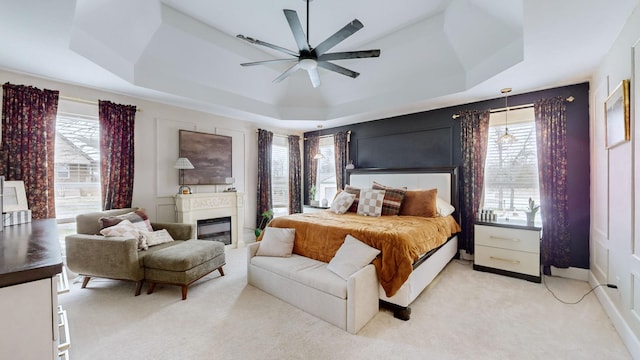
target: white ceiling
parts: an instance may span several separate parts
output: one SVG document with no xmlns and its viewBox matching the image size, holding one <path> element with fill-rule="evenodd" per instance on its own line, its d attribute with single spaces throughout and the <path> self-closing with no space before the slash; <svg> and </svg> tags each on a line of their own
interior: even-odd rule
<svg viewBox="0 0 640 360">
<path fill-rule="evenodd" d="M 302 130 L 314 129 L 319 125 L 330 127 L 499 97 L 501 88 L 512 87 L 515 94 L 587 81 L 610 47 L 639 0 L 583 0 L 350 0 L 315 0 L 310 3 L 310 45 L 315 46 L 354 19 L 359 19 L 365 27 L 329 51 L 381 49 L 380 58 L 342 60 L 334 62 L 362 74 L 354 79 L 319 68 L 321 87 L 313 88 L 306 73 L 298 71 L 280 83 L 271 82 L 291 64 L 243 67 L 239 63 L 289 57 L 288 55 L 238 39 L 235 35 L 241 34 L 296 51 L 296 44 L 282 10 L 293 8 L 306 28 L 306 2 L 302 0 L 19 0 L 0 0 L 0 68 L 135 96 L 273 126 Z"/>
</svg>

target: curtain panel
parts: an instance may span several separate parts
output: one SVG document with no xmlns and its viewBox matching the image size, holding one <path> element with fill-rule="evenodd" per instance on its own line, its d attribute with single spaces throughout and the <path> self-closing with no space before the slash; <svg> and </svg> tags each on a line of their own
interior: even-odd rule
<svg viewBox="0 0 640 360">
<path fill-rule="evenodd" d="M 257 228 L 263 228 L 266 224 L 261 224 L 262 220 L 262 213 L 269 210 L 272 210 L 273 206 L 271 187 L 271 173 L 272 153 L 273 133 L 262 129 L 258 129 L 258 172 L 257 195 L 257 202 L 256 225 Z"/>
<path fill-rule="evenodd" d="M 339 132 L 334 135 L 334 144 L 335 164 L 336 180 L 337 190 L 343 189 L 345 182 L 344 176 L 347 163 L 348 145 L 348 136 L 347 132 Z"/>
<path fill-rule="evenodd" d="M 541 254 L 544 274 L 551 275 L 550 266 L 565 268 L 570 267 L 570 237 L 568 229 L 567 162 L 566 125 L 566 104 L 561 96 L 537 101 L 534 105 L 535 116 L 540 196 L 540 211 L 543 229 L 541 245 Z"/>
<path fill-rule="evenodd" d="M 103 210 L 126 208 L 131 207 L 132 201 L 134 177 L 134 138 L 136 107 L 131 105 L 122 105 L 100 100 L 99 105 L 101 175 L 102 191 L 102 204 Z"/>
<path fill-rule="evenodd" d="M 296 135 L 288 135 L 289 157 L 289 212 L 291 214 L 298 213 L 302 213 L 302 202 L 301 193 L 302 189 L 301 176 L 302 169 L 301 165 L 300 142 L 300 137 Z"/>
<path fill-rule="evenodd" d="M 305 157 L 304 171 L 305 177 L 305 203 L 309 205 L 311 199 L 309 195 L 311 187 L 316 184 L 317 172 L 317 160 L 314 159 L 314 156 L 318 153 L 319 145 L 319 137 L 315 135 L 311 135 L 305 139 L 305 145 L 304 149 Z"/>
<path fill-rule="evenodd" d="M 55 218 L 54 160 L 55 156 L 55 131 L 59 92 L 54 90 L 40 89 L 34 87 L 5 83 L 3 87 L 2 130 L 1 172 L 7 181 L 24 181 L 27 200 L 33 219 Z"/>
<path fill-rule="evenodd" d="M 468 254 L 473 254 L 474 250 L 474 224 L 480 204 L 483 192 L 484 180 L 484 170 L 488 141 L 490 110 L 484 111 L 464 111 L 460 112 L 461 118 L 462 169 L 462 179 L 461 224 L 462 230 L 459 240 L 459 248 L 465 250 Z"/>
</svg>

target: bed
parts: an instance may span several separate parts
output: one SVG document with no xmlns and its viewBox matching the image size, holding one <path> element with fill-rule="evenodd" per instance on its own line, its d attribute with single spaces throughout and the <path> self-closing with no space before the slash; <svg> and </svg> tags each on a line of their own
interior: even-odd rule
<svg viewBox="0 0 640 360">
<path fill-rule="evenodd" d="M 294 244 L 294 253 L 325 262 L 329 262 L 344 240 L 346 234 L 350 234 L 362 241 L 381 250 L 380 256 L 374 260 L 379 280 L 379 296 L 381 305 L 392 310 L 395 317 L 408 321 L 411 312 L 410 305 L 456 254 L 458 246 L 456 233 L 460 230 L 457 209 L 453 214 L 443 217 L 428 218 L 415 216 L 392 216 L 370 217 L 348 212 L 340 215 L 328 211 L 309 214 L 296 214 L 274 219 L 268 226 L 296 228 L 296 240 Z M 353 169 L 347 171 L 347 183 L 351 186 L 363 189 L 370 188 L 374 181 L 392 188 L 421 189 L 438 189 L 438 197 L 458 208 L 457 167 L 439 167 L 437 168 L 405 169 Z"/>
</svg>

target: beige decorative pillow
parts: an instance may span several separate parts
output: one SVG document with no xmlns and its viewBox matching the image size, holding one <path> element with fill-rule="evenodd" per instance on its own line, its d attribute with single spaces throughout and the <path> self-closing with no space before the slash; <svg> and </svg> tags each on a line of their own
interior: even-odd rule
<svg viewBox="0 0 640 360">
<path fill-rule="evenodd" d="M 147 250 L 147 244 L 146 242 L 147 238 L 144 233 L 139 230 L 139 228 L 128 220 L 125 219 L 119 222 L 115 225 L 102 229 L 99 233 L 107 237 L 118 237 L 133 238 L 138 240 L 137 247 L 141 250 Z"/>
<path fill-rule="evenodd" d="M 405 195 L 400 211 L 400 215 L 429 217 L 433 217 L 438 216 L 436 202 L 437 204 L 437 188 L 427 190 L 408 190 Z"/>
<path fill-rule="evenodd" d="M 369 216 L 381 216 L 385 190 L 362 189 L 360 194 L 357 213 L 360 215 Z"/>
<path fill-rule="evenodd" d="M 336 197 L 333 201 L 330 208 L 331 211 L 337 214 L 344 214 L 350 207 L 354 201 L 357 195 L 352 194 L 342 191 Z"/>
<path fill-rule="evenodd" d="M 455 212 L 455 207 L 443 199 L 439 197 L 437 197 L 436 204 L 437 210 L 437 214 L 442 217 L 450 215 L 454 212 Z"/>
<path fill-rule="evenodd" d="M 291 228 L 277 228 L 266 226 L 263 236 L 257 251 L 256 256 L 288 257 L 291 256 L 293 248 L 295 236 L 295 229 Z"/>
<path fill-rule="evenodd" d="M 152 246 L 174 241 L 172 237 L 166 229 L 163 229 L 152 232 L 148 232 L 146 233 L 147 237 L 147 242 L 148 246 Z"/>
<path fill-rule="evenodd" d="M 329 263 L 327 269 L 333 272 L 342 278 L 346 280 L 352 275 L 365 266 L 372 262 L 381 251 L 362 242 L 351 235 L 347 235 L 344 242 Z"/>
</svg>

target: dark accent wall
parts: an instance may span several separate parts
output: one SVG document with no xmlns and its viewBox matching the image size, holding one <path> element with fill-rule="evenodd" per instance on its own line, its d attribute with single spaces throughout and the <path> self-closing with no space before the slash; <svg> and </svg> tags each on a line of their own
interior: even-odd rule
<svg viewBox="0 0 640 360">
<path fill-rule="evenodd" d="M 481 110 L 504 107 L 504 97 L 489 100 L 366 122 L 305 133 L 305 136 L 313 134 L 320 135 L 332 134 L 339 131 L 351 131 L 350 156 L 357 168 L 404 168 L 461 165 L 460 125 L 458 120 L 452 119 L 452 115 L 462 110 Z M 589 122 L 589 83 L 582 83 L 568 86 L 509 96 L 509 106 L 530 104 L 540 99 L 558 96 L 565 98 L 572 96 L 576 99 L 571 103 L 567 102 L 567 115 L 569 226 L 571 241 L 571 266 L 589 269 L 590 187 Z"/>
</svg>

